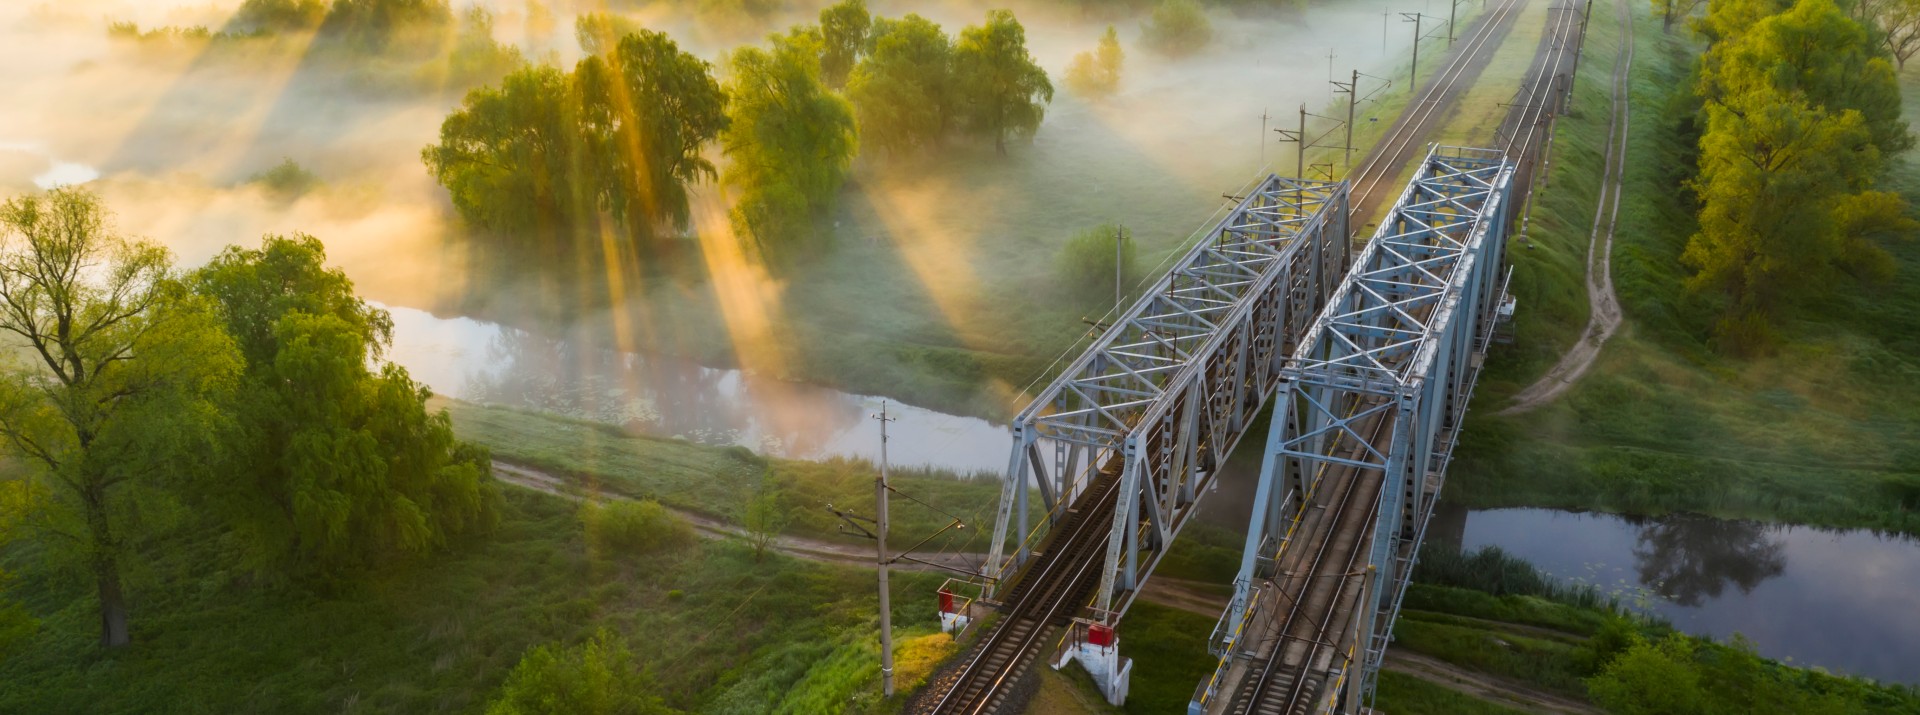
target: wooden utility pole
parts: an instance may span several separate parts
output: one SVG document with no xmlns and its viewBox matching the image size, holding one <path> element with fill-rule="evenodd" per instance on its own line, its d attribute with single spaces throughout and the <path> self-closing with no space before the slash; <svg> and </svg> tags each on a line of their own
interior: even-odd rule
<svg viewBox="0 0 1920 715">
<path fill-rule="evenodd" d="M 894 696 L 893 664 L 890 616 L 889 571 L 889 558 L 887 554 L 886 539 L 888 532 L 888 497 L 887 424 L 896 419 L 888 417 L 887 404 L 884 400 L 881 412 L 873 417 L 880 422 L 881 442 L 881 455 L 879 475 L 876 480 L 877 520 L 876 546 L 879 590 L 879 603 L 881 654 L 881 665 L 884 697 Z"/>
<path fill-rule="evenodd" d="M 1423 13 L 1408 13 L 1402 12 L 1403 21 L 1410 21 L 1414 23 L 1414 37 L 1412 51 L 1412 64 L 1410 72 L 1410 79 L 1409 92 L 1417 92 L 1418 85 L 1417 76 L 1418 52 L 1418 43 L 1422 37 L 1421 28 Z"/>
</svg>

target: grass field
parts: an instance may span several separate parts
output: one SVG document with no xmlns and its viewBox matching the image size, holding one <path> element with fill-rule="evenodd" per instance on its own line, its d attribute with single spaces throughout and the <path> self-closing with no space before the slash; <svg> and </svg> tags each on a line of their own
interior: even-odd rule
<svg viewBox="0 0 1920 715">
<path fill-rule="evenodd" d="M 1880 286 L 1836 285 L 1828 298 L 1802 306 L 1784 320 L 1785 341 L 1774 354 L 1748 360 L 1722 356 L 1708 346 L 1711 309 L 1684 291 L 1678 256 L 1693 228 L 1686 193 L 1674 190 L 1689 162 L 1679 117 L 1669 109 L 1674 89 L 1685 87 L 1695 47 L 1681 30 L 1666 36 L 1645 8 L 1635 4 L 1637 49 L 1632 77 L 1633 120 L 1624 197 L 1614 253 L 1615 281 L 1628 319 L 1589 373 L 1559 401 L 1526 415 L 1505 418 L 1491 413 L 1551 364 L 1587 317 L 1580 275 L 1601 172 L 1611 55 L 1620 38 L 1607 6 L 1596 7 L 1571 115 L 1560 119 L 1549 188 L 1537 197 L 1530 248 L 1514 248 L 1519 343 L 1493 353 L 1462 440 L 1447 496 L 1475 507 L 1542 506 L 1655 514 L 1674 511 L 1920 533 L 1918 478 L 1920 371 L 1920 248 L 1911 240 L 1889 246 L 1900 266 L 1897 278 Z M 1908 159 L 1892 176 L 1912 196 L 1920 184 Z M 1915 72 L 1906 75 L 1909 113 L 1914 113 Z"/>
<path fill-rule="evenodd" d="M 220 535 L 206 531 L 178 535 L 167 550 L 154 550 L 133 584 L 133 646 L 106 654 L 96 647 L 97 616 L 84 584 L 56 576 L 30 549 L 16 548 L 5 559 L 19 579 L 8 589 L 41 621 L 29 647 L 0 660 L 0 712 L 37 713 L 230 712 L 324 713 L 477 711 L 528 647 L 551 641 L 577 642 L 601 626 L 626 637 L 662 695 L 676 708 L 719 713 L 821 712 L 819 703 L 836 703 L 850 712 L 887 712 L 877 693 L 875 599 L 871 572 L 795 561 L 774 555 L 757 563 L 746 544 L 706 541 L 660 553 L 589 555 L 573 502 L 510 488 L 503 523 L 493 536 L 455 549 L 430 563 L 327 596 L 274 588 L 214 565 L 228 562 Z M 904 683 L 922 680 L 942 648 L 931 606 L 938 576 L 899 573 L 894 580 L 894 617 Z"/>
</svg>

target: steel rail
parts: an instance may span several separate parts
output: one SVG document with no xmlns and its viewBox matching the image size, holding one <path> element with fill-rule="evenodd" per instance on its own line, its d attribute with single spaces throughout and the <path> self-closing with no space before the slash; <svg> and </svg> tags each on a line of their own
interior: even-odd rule
<svg viewBox="0 0 1920 715">
<path fill-rule="evenodd" d="M 1367 158 L 1358 171 L 1347 177 L 1353 188 L 1349 204 L 1349 217 L 1357 216 L 1378 185 L 1388 179 L 1401 162 L 1390 161 L 1390 157 L 1401 155 L 1436 115 L 1441 104 L 1439 99 L 1449 93 L 1487 43 L 1497 32 L 1506 18 L 1524 0 L 1505 0 L 1476 29 L 1464 48 L 1454 53 L 1426 88 L 1426 92 L 1416 100 L 1415 113 L 1406 116 L 1397 132 L 1387 137 Z M 1357 229 L 1350 217 L 1349 232 L 1357 236 Z"/>
<path fill-rule="evenodd" d="M 1266 663 L 1240 711 L 1252 712 L 1262 701 L 1276 674 L 1284 669 L 1285 641 L 1291 637 L 1288 632 L 1308 601 L 1308 591 L 1320 579 L 1327 577 L 1322 568 L 1327 552 L 1340 531 L 1355 514 L 1350 508 L 1355 492 L 1359 490 L 1359 474 L 1363 469 L 1355 466 L 1344 466 L 1340 469 L 1349 477 L 1332 510 L 1334 517 L 1325 532 L 1328 536 L 1321 541 L 1302 581 L 1301 596 L 1293 601 L 1285 618 L 1280 621 L 1281 629 L 1279 640 L 1270 650 Z M 1284 707 L 1290 711 L 1304 693 L 1307 673 L 1317 652 L 1317 642 L 1323 636 L 1335 610 L 1341 588 L 1336 586 L 1330 596 L 1335 603 L 1328 603 L 1312 638 L 1305 639 L 1316 643 L 1309 647 L 1294 675 Z M 1373 419 L 1367 443 L 1379 442 L 1390 421 L 1384 412 Z M 1344 575 L 1350 573 L 1361 551 L 1357 540 L 1338 573 Z M 1362 521 L 1361 528 L 1354 534 L 1364 534 L 1375 509 L 1358 512 Z M 1365 447 L 1357 444 L 1348 449 L 1350 454 L 1357 453 Z"/>
<path fill-rule="evenodd" d="M 1124 479 L 1115 473 L 1101 491 L 1084 495 L 1088 508 L 1058 546 L 1047 549 L 1049 557 L 1033 564 L 1023 579 L 1036 579 L 1033 586 L 1021 591 L 1018 600 L 1008 610 L 1007 616 L 989 633 L 972 658 L 930 712 L 972 715 L 982 714 L 1016 671 L 1044 632 L 1081 589 L 1077 588 L 1100 560 L 1093 556 L 1105 542 L 1111 506 Z M 1005 659 L 998 671 L 989 673 L 986 668 L 996 654 Z M 1022 622 L 1032 623 L 1023 633 L 1015 633 Z M 1060 568 L 1071 568 L 1070 574 L 1057 573 Z M 977 682 L 990 674 L 992 680 Z M 1042 611 L 1035 619 L 1033 611 Z"/>
</svg>

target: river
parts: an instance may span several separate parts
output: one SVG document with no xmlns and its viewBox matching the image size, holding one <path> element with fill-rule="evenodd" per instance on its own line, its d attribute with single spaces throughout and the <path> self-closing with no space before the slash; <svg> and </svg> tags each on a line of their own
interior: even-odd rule
<svg viewBox="0 0 1920 715">
<path fill-rule="evenodd" d="M 394 340 L 390 357 L 436 393 L 470 401 L 536 409 L 625 426 L 636 431 L 716 445 L 742 445 L 771 455 L 804 459 L 842 456 L 879 459 L 879 424 L 871 418 L 882 411 L 882 398 L 752 375 L 733 369 L 716 369 L 665 356 L 632 354 L 596 346 L 597 340 L 579 330 L 552 337 L 465 317 L 443 318 L 412 308 L 384 306 L 394 318 Z M 889 458 L 896 465 L 941 467 L 963 473 L 1005 473 L 1010 435 L 1006 426 L 890 401 Z"/>
</svg>

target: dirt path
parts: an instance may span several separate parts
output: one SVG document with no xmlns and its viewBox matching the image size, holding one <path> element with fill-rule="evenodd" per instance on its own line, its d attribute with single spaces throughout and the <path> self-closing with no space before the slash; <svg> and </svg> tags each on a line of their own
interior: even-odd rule
<svg viewBox="0 0 1920 715">
<path fill-rule="evenodd" d="M 1622 315 L 1611 277 L 1610 259 L 1622 191 L 1626 144 L 1630 126 L 1629 81 L 1634 45 L 1631 11 L 1623 1 L 1615 0 L 1615 11 L 1622 27 L 1623 44 L 1616 56 L 1612 77 L 1612 107 L 1602 185 L 1590 238 L 1586 274 L 1586 284 L 1590 307 L 1590 316 L 1581 337 L 1545 375 L 1513 397 L 1513 403 L 1498 414 L 1517 414 L 1537 408 L 1561 395 L 1592 365 L 1606 341 L 1614 334 L 1621 322 Z"/>
<path fill-rule="evenodd" d="M 780 536 L 775 539 L 772 549 L 797 558 L 865 567 L 874 567 L 876 556 L 871 547 L 850 539 L 844 543 L 794 536 Z M 579 502 L 587 498 L 565 480 L 533 468 L 495 460 L 493 464 L 494 475 L 502 481 Z M 702 537 L 714 539 L 746 538 L 746 531 L 739 526 L 701 514 L 675 509 L 675 513 L 685 519 Z M 945 554 L 916 554 L 916 558 L 969 572 L 977 571 L 986 554 L 949 553 Z M 895 569 L 915 571 L 947 571 L 932 565 L 902 561 L 892 565 Z M 623 494 L 600 494 L 601 499 L 631 500 Z"/>
<path fill-rule="evenodd" d="M 1413 676 L 1482 699 L 1531 713 L 1548 713 L 1556 715 L 1603 715 L 1603 711 L 1591 705 L 1556 694 L 1539 690 L 1510 680 L 1463 668 L 1432 657 L 1399 649 L 1389 648 L 1384 664 L 1385 669 Z"/>
</svg>

